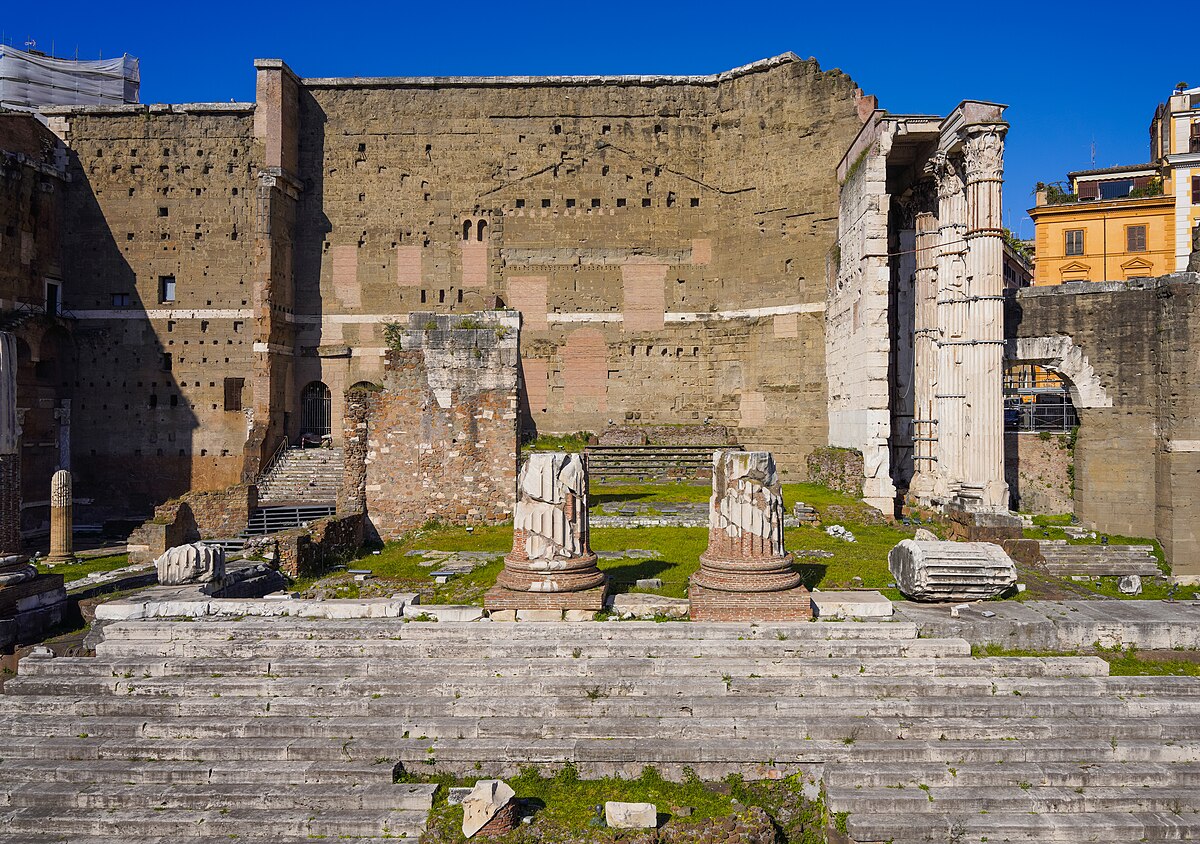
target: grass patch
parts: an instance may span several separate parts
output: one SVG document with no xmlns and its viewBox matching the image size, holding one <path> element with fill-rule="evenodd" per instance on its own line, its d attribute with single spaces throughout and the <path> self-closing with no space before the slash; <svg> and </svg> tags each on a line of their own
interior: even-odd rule
<svg viewBox="0 0 1200 844">
<path fill-rule="evenodd" d="M 1164 651 L 1140 652 L 1134 646 L 1107 648 L 1097 646 L 1087 650 L 1051 651 L 1006 648 L 993 643 L 983 645 L 972 645 L 971 652 L 974 657 L 1038 657 L 1095 655 L 1109 662 L 1111 676 L 1200 676 L 1200 655 L 1195 652 Z M 1186 660 L 1173 654 L 1188 653 L 1199 658 Z"/>
<path fill-rule="evenodd" d="M 687 483 L 683 482 L 667 483 L 594 483 L 590 485 L 589 504 L 593 507 L 601 504 L 634 501 L 642 503 L 707 503 L 711 494 L 711 484 L 706 482 Z M 783 483 L 782 488 L 785 510 L 790 512 L 795 503 L 802 501 L 819 509 L 832 505 L 853 506 L 863 506 L 860 500 L 817 484 L 807 483 Z"/>
<path fill-rule="evenodd" d="M 564 434 L 541 434 L 531 441 L 522 445 L 522 451 L 561 451 L 578 453 L 584 450 L 593 434 L 585 430 L 572 433 Z"/>
<path fill-rule="evenodd" d="M 48 566 L 44 560 L 39 560 L 36 566 L 39 573 L 62 574 L 66 583 L 86 577 L 91 574 L 99 572 L 107 572 L 126 567 L 129 563 L 127 553 L 86 559 L 81 558 L 71 563 Z"/>
</svg>

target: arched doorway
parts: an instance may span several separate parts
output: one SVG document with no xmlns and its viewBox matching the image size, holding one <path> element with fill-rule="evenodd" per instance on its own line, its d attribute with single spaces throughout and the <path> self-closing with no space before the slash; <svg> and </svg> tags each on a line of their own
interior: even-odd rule
<svg viewBox="0 0 1200 844">
<path fill-rule="evenodd" d="M 301 436 L 325 437 L 331 434 L 331 392 L 325 384 L 319 381 L 313 381 L 304 387 L 301 396 Z"/>
</svg>

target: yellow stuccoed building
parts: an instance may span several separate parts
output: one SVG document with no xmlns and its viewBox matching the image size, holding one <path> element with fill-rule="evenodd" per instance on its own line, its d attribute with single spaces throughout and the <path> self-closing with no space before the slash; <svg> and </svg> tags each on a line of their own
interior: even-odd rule
<svg viewBox="0 0 1200 844">
<path fill-rule="evenodd" d="M 1178 88 L 1166 103 L 1158 105 L 1151 126 L 1150 163 L 1068 173 L 1068 190 L 1054 185 L 1038 185 L 1036 207 L 1029 212 L 1036 226 L 1034 285 L 1050 285 L 1076 281 L 1118 281 L 1185 270 L 1192 248 L 1193 230 L 1200 219 L 1200 88 Z"/>
</svg>

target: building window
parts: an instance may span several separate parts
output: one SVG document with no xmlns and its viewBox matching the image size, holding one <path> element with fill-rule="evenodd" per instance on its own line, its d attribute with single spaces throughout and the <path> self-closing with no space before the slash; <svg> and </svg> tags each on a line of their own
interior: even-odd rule
<svg viewBox="0 0 1200 844">
<path fill-rule="evenodd" d="M 47 281 L 45 284 L 45 311 L 47 315 L 59 315 L 61 310 L 60 293 L 60 287 L 59 283 Z"/>
<path fill-rule="evenodd" d="M 1078 256 L 1084 254 L 1084 230 L 1069 230 L 1065 232 L 1065 254 L 1068 256 Z"/>
<path fill-rule="evenodd" d="M 130 295 L 127 293 L 113 293 L 111 299 L 112 307 L 128 307 L 130 304 Z"/>
<path fill-rule="evenodd" d="M 1143 252 L 1147 251 L 1146 236 L 1146 226 L 1142 225 L 1126 226 L 1127 252 Z"/>
<path fill-rule="evenodd" d="M 170 303 L 176 301 L 176 284 L 174 275 L 159 276 L 159 299 L 160 303 Z"/>
<path fill-rule="evenodd" d="M 1194 153 L 1200 152 L 1200 121 L 1192 123 L 1190 127 L 1189 152 Z"/>
<path fill-rule="evenodd" d="M 1200 176 L 1192 176 L 1192 205 L 1200 205 Z"/>
<path fill-rule="evenodd" d="M 242 392 L 244 385 L 244 378 L 230 377 L 224 378 L 224 409 L 227 411 L 240 411 L 243 409 L 242 402 Z"/>
<path fill-rule="evenodd" d="M 172 355 L 169 353 L 164 353 L 162 356 L 162 370 L 168 372 L 172 370 Z"/>
</svg>

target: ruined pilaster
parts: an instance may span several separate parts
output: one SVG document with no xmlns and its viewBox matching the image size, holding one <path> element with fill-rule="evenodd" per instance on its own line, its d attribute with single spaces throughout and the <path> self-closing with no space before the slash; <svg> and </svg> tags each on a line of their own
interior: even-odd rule
<svg viewBox="0 0 1200 844">
<path fill-rule="evenodd" d="M 701 567 L 689 580 L 690 615 L 693 620 L 798 620 L 811 617 L 811 600 L 784 547 L 782 494 L 774 461 L 771 453 L 725 450 L 714 452 L 708 547 L 700 559 Z"/>
<path fill-rule="evenodd" d="M 497 580 L 497 585 L 485 596 L 485 606 L 490 610 L 525 609 L 602 609 L 607 580 L 597 567 L 597 557 L 589 545 L 587 464 L 585 455 L 559 452 L 532 453 L 520 469 L 513 525 L 513 547 Z"/>
<path fill-rule="evenodd" d="M 60 469 L 52 476 L 50 495 L 50 545 L 48 561 L 55 563 L 69 562 L 74 559 L 73 544 L 72 477 L 69 471 Z"/>
</svg>

